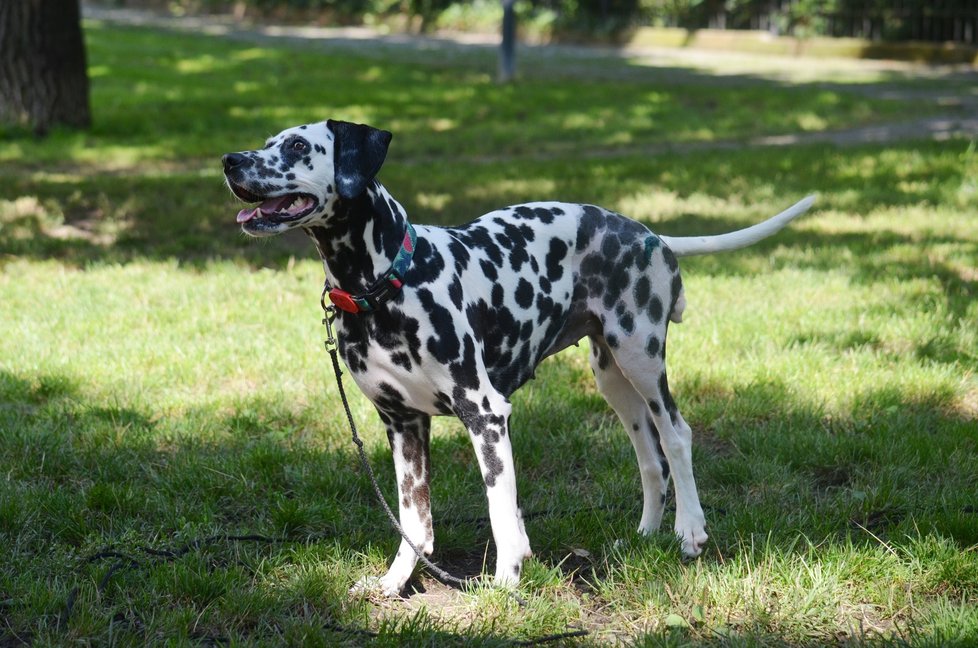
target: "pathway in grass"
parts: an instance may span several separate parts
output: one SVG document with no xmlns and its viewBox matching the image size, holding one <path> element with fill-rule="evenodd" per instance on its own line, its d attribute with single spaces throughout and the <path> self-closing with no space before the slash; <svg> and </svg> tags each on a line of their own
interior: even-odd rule
<svg viewBox="0 0 978 648">
<path fill-rule="evenodd" d="M 620 77 L 623 70 L 634 76 L 651 70 L 673 85 L 748 85 L 780 81 L 791 84 L 804 80 L 829 88 L 877 98 L 927 104 L 927 108 L 913 110 L 916 116 L 849 128 L 710 142 L 680 142 L 635 148 L 592 148 L 582 154 L 599 157 L 626 153 L 655 154 L 662 152 L 829 143 L 838 146 L 926 139 L 945 140 L 957 137 L 978 137 L 978 69 L 968 66 L 930 66 L 892 61 L 795 59 L 747 54 L 650 48 L 621 49 L 559 45 L 522 47 L 521 65 L 525 75 L 574 74 L 574 61 L 619 63 L 623 57 L 635 65 L 628 67 L 616 65 L 612 74 Z M 388 57 L 392 51 L 425 58 L 474 54 L 483 58 L 493 55 L 497 45 L 495 36 L 482 34 L 442 34 L 434 37 L 409 34 L 388 35 L 370 28 L 340 28 L 278 25 L 260 26 L 242 24 L 226 17 L 206 16 L 176 18 L 143 10 L 86 6 L 84 16 L 114 24 L 150 26 L 215 35 L 256 43 L 293 43 L 312 47 L 354 50 L 360 55 Z M 925 90 L 907 88 L 907 81 L 940 80 L 951 82 L 954 87 Z M 525 153 L 520 157 L 542 159 L 561 155 L 553 152 Z M 887 77 L 891 83 L 865 83 Z M 506 158 L 486 156 L 487 161 Z"/>
</svg>

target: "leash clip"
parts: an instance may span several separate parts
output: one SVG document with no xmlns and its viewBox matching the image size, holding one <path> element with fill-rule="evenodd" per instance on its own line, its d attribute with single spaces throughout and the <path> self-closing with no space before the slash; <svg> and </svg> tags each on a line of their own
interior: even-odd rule
<svg viewBox="0 0 978 648">
<path fill-rule="evenodd" d="M 326 339 L 324 342 L 325 347 L 328 352 L 333 353 L 337 346 L 337 341 L 334 334 L 333 325 L 336 315 L 336 306 L 332 304 L 326 305 L 326 299 L 330 289 L 328 280 L 324 285 L 320 302 L 324 315 L 322 322 L 326 329 Z"/>
</svg>

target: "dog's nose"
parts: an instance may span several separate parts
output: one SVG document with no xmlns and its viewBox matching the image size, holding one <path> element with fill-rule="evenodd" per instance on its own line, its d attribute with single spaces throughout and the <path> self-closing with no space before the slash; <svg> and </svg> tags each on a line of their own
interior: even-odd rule
<svg viewBox="0 0 978 648">
<path fill-rule="evenodd" d="M 227 171 L 239 166 L 240 166 L 246 162 L 248 158 L 244 155 L 239 153 L 228 153 L 223 156 L 222 160 L 224 168 Z"/>
</svg>

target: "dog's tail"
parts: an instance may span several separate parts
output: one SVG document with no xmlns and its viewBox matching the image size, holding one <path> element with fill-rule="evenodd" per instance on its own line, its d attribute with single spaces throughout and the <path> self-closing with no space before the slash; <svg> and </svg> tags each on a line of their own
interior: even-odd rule
<svg viewBox="0 0 978 648">
<path fill-rule="evenodd" d="M 668 246 L 677 257 L 707 254 L 739 249 L 753 244 L 776 233 L 793 220 L 808 210 L 815 201 L 815 195 L 810 195 L 784 211 L 758 224 L 739 230 L 721 235 L 709 236 L 676 237 L 660 236 L 661 240 Z"/>
</svg>

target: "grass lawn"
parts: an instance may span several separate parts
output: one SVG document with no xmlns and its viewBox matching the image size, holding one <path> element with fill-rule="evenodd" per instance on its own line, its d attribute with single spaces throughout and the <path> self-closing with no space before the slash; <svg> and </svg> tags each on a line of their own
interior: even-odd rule
<svg viewBox="0 0 978 648">
<path fill-rule="evenodd" d="M 643 146 L 848 127 L 930 110 L 925 106 L 872 99 L 862 78 L 858 90 L 745 73 L 742 84 L 705 72 L 649 70 L 625 60 L 587 63 L 557 57 L 508 88 L 493 85 L 491 53 L 446 57 L 251 43 L 89 23 L 87 27 L 95 125 L 89 133 L 56 132 L 43 141 L 8 129 L 0 144 L 0 645 L 508 645 L 574 629 L 591 632 L 572 645 L 976 645 L 978 629 L 978 150 L 965 140 L 852 147 L 730 148 L 642 155 Z M 329 116 L 366 121 L 396 132 L 383 180 L 417 222 L 458 223 L 504 204 L 536 198 L 596 202 L 643 220 L 661 234 L 715 233 L 757 221 L 813 191 L 820 193 L 815 213 L 768 242 L 738 253 L 686 260 L 687 319 L 670 332 L 672 390 L 694 430 L 694 464 L 711 538 L 701 559 L 683 563 L 667 511 L 662 533 L 648 539 L 635 535 L 641 504 L 638 471 L 628 438 L 592 384 L 584 344 L 549 360 L 512 402 L 519 493 L 535 555 L 524 571 L 522 608 L 498 591 L 455 592 L 419 572 L 416 594 L 403 601 L 354 600 L 346 591 L 362 575 L 381 574 L 398 543 L 357 464 L 324 351 L 318 301 L 322 271 L 310 245 L 297 236 L 257 242 L 240 235 L 218 165 L 221 153 L 252 147 L 284 127 Z M 455 419 L 436 419 L 432 446 L 436 562 L 470 576 L 493 562 L 481 477 L 466 434 Z M 352 393 L 354 410 L 386 493 L 395 492 L 386 437 L 367 400 Z"/>
</svg>

